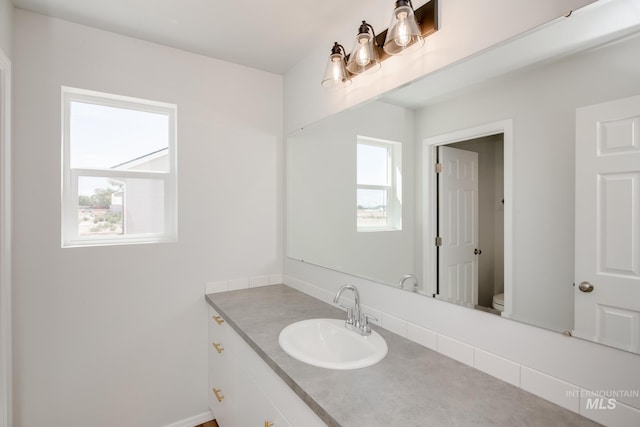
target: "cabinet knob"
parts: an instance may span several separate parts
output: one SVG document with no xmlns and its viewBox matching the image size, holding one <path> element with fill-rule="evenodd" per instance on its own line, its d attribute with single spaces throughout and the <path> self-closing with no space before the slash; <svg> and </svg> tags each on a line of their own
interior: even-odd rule
<svg viewBox="0 0 640 427">
<path fill-rule="evenodd" d="M 213 320 L 218 324 L 220 325 L 220 324 L 224 323 L 224 319 L 221 318 L 221 316 L 213 316 Z"/>
<path fill-rule="evenodd" d="M 213 346 L 218 353 L 223 353 L 221 352 L 225 349 L 224 348 L 220 343 L 215 343 L 214 341 Z"/>
<path fill-rule="evenodd" d="M 267 420 L 265 420 L 264 425 L 264 427 L 270 427 L 274 426 L 274 423 Z"/>
<path fill-rule="evenodd" d="M 221 389 L 219 389 L 213 388 L 213 392 L 215 396 L 218 401 L 218 402 L 222 402 L 225 396 L 222 394 Z"/>
</svg>

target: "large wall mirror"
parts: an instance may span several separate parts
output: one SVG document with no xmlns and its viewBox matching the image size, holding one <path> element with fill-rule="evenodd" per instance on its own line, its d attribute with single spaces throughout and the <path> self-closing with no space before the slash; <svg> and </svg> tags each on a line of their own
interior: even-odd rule
<svg viewBox="0 0 640 427">
<path fill-rule="evenodd" d="M 292 258 L 382 283 L 420 295 L 433 297 L 630 351 L 640 352 L 640 67 L 640 11 L 628 10 L 628 2 L 600 2 L 390 93 L 290 134 L 287 140 L 287 255 Z"/>
</svg>

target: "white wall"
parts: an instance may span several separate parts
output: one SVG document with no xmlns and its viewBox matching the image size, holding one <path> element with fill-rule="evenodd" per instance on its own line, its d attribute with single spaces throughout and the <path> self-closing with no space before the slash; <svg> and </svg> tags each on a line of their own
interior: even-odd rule
<svg viewBox="0 0 640 427">
<path fill-rule="evenodd" d="M 282 77 L 47 17 L 19 10 L 15 14 L 14 89 L 15 142 L 14 147 L 14 297 L 15 426 L 114 426 L 159 427 L 208 412 L 206 305 L 203 298 L 204 282 L 282 274 Z M 171 244 L 151 244 L 61 249 L 60 220 L 60 86 L 70 86 L 178 104 L 179 242 Z"/>
<path fill-rule="evenodd" d="M 10 59 L 12 58 L 13 44 L 13 5 L 11 0 L 0 0 L 0 50 Z"/>
</svg>

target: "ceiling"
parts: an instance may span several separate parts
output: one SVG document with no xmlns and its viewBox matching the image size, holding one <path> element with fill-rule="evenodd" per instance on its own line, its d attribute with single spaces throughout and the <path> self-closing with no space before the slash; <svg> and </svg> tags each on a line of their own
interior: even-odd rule
<svg viewBox="0 0 640 427">
<path fill-rule="evenodd" d="M 317 48 L 326 42 L 328 55 L 336 35 L 343 34 L 345 28 L 353 27 L 354 37 L 365 10 L 388 9 L 389 17 L 394 4 L 392 0 L 123 0 L 12 0 L 16 7 L 125 35 L 173 47 L 278 74 L 283 74 L 305 56 L 309 48 Z"/>
</svg>

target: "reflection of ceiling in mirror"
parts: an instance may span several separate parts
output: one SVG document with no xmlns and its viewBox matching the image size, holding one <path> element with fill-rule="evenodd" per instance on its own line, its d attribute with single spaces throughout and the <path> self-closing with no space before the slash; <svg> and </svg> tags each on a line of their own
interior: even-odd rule
<svg viewBox="0 0 640 427">
<path fill-rule="evenodd" d="M 634 9 L 634 5 L 628 5 L 629 0 L 590 5 L 575 11 L 567 17 L 563 17 L 465 59 L 435 72 L 399 89 L 390 91 L 382 97 L 387 102 L 411 108 L 416 108 L 454 96 L 466 89 L 502 75 L 545 61 L 556 59 L 606 43 L 637 31 L 640 27 L 640 17 L 631 13 Z"/>
</svg>

